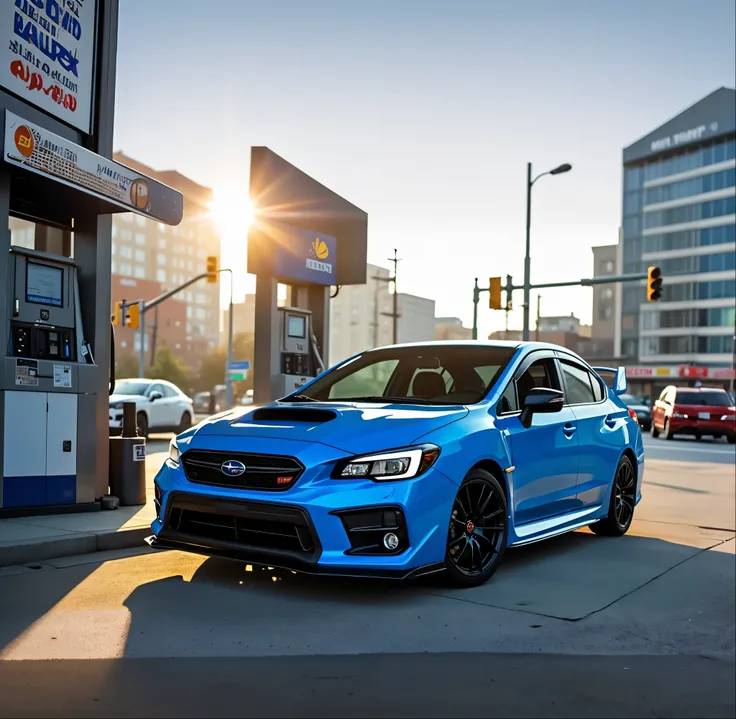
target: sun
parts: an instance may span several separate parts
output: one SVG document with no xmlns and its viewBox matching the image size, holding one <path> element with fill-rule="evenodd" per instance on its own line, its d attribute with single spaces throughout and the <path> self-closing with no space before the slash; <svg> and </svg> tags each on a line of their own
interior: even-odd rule
<svg viewBox="0 0 736 719">
<path fill-rule="evenodd" d="M 253 203 L 247 190 L 236 186 L 227 186 L 220 188 L 216 188 L 213 194 L 213 200 L 210 207 L 213 217 L 223 237 L 231 239 L 244 236 L 247 232 L 249 226 L 254 220 L 255 211 Z"/>
</svg>

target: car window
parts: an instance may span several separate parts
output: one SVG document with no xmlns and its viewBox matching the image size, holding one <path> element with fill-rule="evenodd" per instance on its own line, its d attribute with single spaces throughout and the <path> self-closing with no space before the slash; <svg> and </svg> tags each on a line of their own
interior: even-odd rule
<svg viewBox="0 0 736 719">
<path fill-rule="evenodd" d="M 545 358 L 534 362 L 516 381 L 516 386 L 518 401 L 521 405 L 531 389 L 538 387 L 544 387 L 559 390 L 561 389 L 553 358 Z M 512 411 L 519 410 L 518 404 Z"/>
<path fill-rule="evenodd" d="M 679 405 L 690 405 L 713 406 L 727 407 L 731 405 L 730 397 L 726 391 L 712 390 L 714 391 L 686 392 L 678 392 L 676 396 L 676 403 Z"/>
<path fill-rule="evenodd" d="M 510 382 L 506 388 L 498 404 L 498 414 L 504 414 L 518 411 L 518 404 L 516 396 L 516 387 L 515 382 Z"/>
<path fill-rule="evenodd" d="M 398 359 L 389 359 L 384 361 L 373 363 L 354 372 L 338 380 L 329 388 L 329 399 L 336 399 L 369 396 L 380 396 L 384 394 L 388 384 L 398 364 Z"/>
<path fill-rule="evenodd" d="M 565 391 L 566 403 L 570 405 L 592 403 L 596 401 L 592 383 L 593 379 L 588 371 L 579 366 L 565 361 L 561 361 L 561 365 L 565 383 Z"/>
<path fill-rule="evenodd" d="M 145 396 L 150 388 L 150 384 L 146 382 L 139 382 L 127 380 L 116 381 L 115 393 L 119 395 L 141 396 Z"/>
<path fill-rule="evenodd" d="M 604 387 L 604 383 L 594 374 L 590 374 L 591 382 L 593 390 L 594 401 L 599 402 L 603 400 L 606 396 L 607 391 Z"/>
<path fill-rule="evenodd" d="M 163 390 L 164 397 L 171 398 L 177 397 L 179 396 L 176 390 L 172 387 L 168 385 L 161 385 Z"/>
<path fill-rule="evenodd" d="M 420 378 L 417 382 L 417 378 L 425 373 L 433 373 L 438 375 L 442 381 L 445 389 L 445 394 L 451 391 L 454 384 L 454 378 L 447 370 L 443 368 L 437 369 L 416 369 L 410 381 L 408 393 L 409 396 L 421 396 L 421 392 L 418 393 L 417 391 L 424 378 Z M 415 389 L 415 381 L 417 385 Z"/>
<path fill-rule="evenodd" d="M 163 386 L 160 384 L 153 384 L 155 385 L 151 385 L 149 391 L 147 392 L 147 396 L 150 396 L 152 393 L 157 392 L 161 394 L 163 396 L 165 396 L 164 389 L 163 391 Z"/>
</svg>

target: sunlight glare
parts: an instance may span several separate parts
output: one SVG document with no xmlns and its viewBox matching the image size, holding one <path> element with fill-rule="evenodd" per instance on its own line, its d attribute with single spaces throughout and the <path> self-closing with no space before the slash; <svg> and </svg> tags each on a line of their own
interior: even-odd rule
<svg viewBox="0 0 736 719">
<path fill-rule="evenodd" d="M 215 189 L 211 209 L 214 218 L 222 235 L 231 238 L 243 235 L 254 219 L 254 207 L 247 190 L 239 187 L 232 186 Z"/>
</svg>

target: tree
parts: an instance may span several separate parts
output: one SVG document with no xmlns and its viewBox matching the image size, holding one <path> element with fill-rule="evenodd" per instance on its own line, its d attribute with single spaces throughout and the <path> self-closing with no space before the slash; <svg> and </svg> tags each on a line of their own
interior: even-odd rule
<svg viewBox="0 0 736 719">
<path fill-rule="evenodd" d="M 139 377 L 139 361 L 137 356 L 131 353 L 129 353 L 121 357 L 116 358 L 115 373 L 116 378 L 122 379 Z"/>
<path fill-rule="evenodd" d="M 216 385 L 224 383 L 227 354 L 225 349 L 220 348 L 205 357 L 194 381 L 194 388 L 198 391 L 211 391 Z"/>
<path fill-rule="evenodd" d="M 181 389 L 186 392 L 190 391 L 190 370 L 187 364 L 182 360 L 172 354 L 170 347 L 166 346 L 162 346 L 156 353 L 154 364 L 146 367 L 146 377 L 153 379 L 165 380 L 171 382 Z"/>
</svg>

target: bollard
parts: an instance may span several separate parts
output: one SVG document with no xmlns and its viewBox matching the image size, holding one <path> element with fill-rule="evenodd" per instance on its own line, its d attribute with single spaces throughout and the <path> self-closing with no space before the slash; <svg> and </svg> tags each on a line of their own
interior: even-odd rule
<svg viewBox="0 0 736 719">
<path fill-rule="evenodd" d="M 109 473 L 110 493 L 118 498 L 121 506 L 136 506 L 146 504 L 147 499 L 145 470 L 146 438 L 137 436 L 136 406 L 134 402 L 126 402 L 123 406 L 123 421 L 122 436 L 110 437 L 110 462 Z"/>
</svg>

